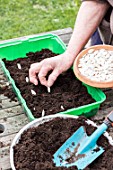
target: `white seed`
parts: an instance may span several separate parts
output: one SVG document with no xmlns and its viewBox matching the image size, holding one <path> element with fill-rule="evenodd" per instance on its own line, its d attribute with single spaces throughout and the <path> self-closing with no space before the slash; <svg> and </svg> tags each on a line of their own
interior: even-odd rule
<svg viewBox="0 0 113 170">
<path fill-rule="evenodd" d="M 31 89 L 31 93 L 32 95 L 36 95 L 36 92 L 35 91 Z"/>
<path fill-rule="evenodd" d="M 95 50 L 93 54 L 94 54 L 94 56 L 98 54 L 98 50 Z"/>
<path fill-rule="evenodd" d="M 43 118 L 45 114 L 45 110 L 43 108 L 42 112 L 42 116 Z"/>
<path fill-rule="evenodd" d="M 94 49 L 89 49 L 88 52 L 90 54 L 94 52 Z"/>
<path fill-rule="evenodd" d="M 6 82 L 6 84 L 8 87 L 10 83 L 8 82 Z"/>
<path fill-rule="evenodd" d="M 20 63 L 17 63 L 17 65 L 18 69 L 22 69 Z"/>
<path fill-rule="evenodd" d="M 109 53 L 112 57 L 113 55 L 113 51 L 109 51 Z"/>
<path fill-rule="evenodd" d="M 48 93 L 52 92 L 51 91 L 50 87 L 47 87 L 47 88 Z"/>
<path fill-rule="evenodd" d="M 82 66 L 82 64 L 78 64 L 78 68 L 81 68 Z"/>
<path fill-rule="evenodd" d="M 26 82 L 28 83 L 29 82 L 29 78 L 27 76 L 26 78 Z"/>
<path fill-rule="evenodd" d="M 104 49 L 100 49 L 99 52 L 100 55 L 107 55 L 108 53 L 108 51 Z"/>
<path fill-rule="evenodd" d="M 64 110 L 63 104 L 62 106 L 61 104 L 61 109 Z"/>
</svg>

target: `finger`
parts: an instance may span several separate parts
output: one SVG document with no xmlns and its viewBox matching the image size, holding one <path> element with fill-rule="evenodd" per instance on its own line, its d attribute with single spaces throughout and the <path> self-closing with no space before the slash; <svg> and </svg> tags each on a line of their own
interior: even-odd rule
<svg viewBox="0 0 113 170">
<path fill-rule="evenodd" d="M 37 67 L 37 65 L 41 64 L 37 62 L 38 63 L 34 63 L 30 65 L 30 69 L 31 68 Z"/>
<path fill-rule="evenodd" d="M 60 73 L 59 71 L 55 69 L 56 70 L 52 70 L 54 71 L 49 75 L 48 79 L 47 86 L 50 87 L 53 85 Z"/>
<path fill-rule="evenodd" d="M 32 64 L 29 70 L 29 76 L 30 82 L 31 82 L 36 85 L 38 84 L 38 82 L 36 74 L 40 71 L 41 65 L 40 63 L 35 63 L 33 64 Z"/>
<path fill-rule="evenodd" d="M 51 65 L 47 65 L 49 66 L 45 66 L 41 67 L 40 71 L 38 75 L 38 77 L 40 81 L 41 84 L 47 86 L 47 82 L 46 77 L 49 71 L 51 71 L 53 69 Z"/>
<path fill-rule="evenodd" d="M 36 77 L 36 72 L 34 71 L 35 70 L 30 68 L 29 71 L 29 76 L 30 82 L 36 85 L 38 85 L 38 81 Z"/>
</svg>

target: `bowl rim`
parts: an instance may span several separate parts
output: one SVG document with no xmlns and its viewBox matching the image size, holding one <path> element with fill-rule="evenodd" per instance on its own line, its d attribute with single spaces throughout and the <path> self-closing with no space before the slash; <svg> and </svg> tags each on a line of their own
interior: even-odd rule
<svg viewBox="0 0 113 170">
<path fill-rule="evenodd" d="M 113 46 L 111 45 L 106 45 L 102 44 L 104 45 L 99 45 L 91 46 L 83 50 L 79 53 L 74 61 L 73 68 L 74 73 L 77 78 L 81 81 L 88 85 L 93 86 L 91 87 L 102 88 L 109 88 L 113 87 L 113 81 L 101 82 L 96 81 L 92 80 L 91 80 L 80 73 L 79 68 L 78 70 L 78 65 L 80 58 L 81 58 L 91 49 L 97 50 L 101 49 L 105 49 L 111 51 L 113 51 Z"/>
</svg>

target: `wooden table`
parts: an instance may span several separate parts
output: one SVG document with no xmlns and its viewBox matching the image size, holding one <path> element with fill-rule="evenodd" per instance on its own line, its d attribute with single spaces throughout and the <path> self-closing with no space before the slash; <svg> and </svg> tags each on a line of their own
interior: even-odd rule
<svg viewBox="0 0 113 170">
<path fill-rule="evenodd" d="M 0 170 L 7 170 L 11 169 L 10 166 L 9 150 L 11 142 L 18 131 L 25 125 L 29 122 L 27 118 L 19 101 L 15 102 L 9 101 L 11 100 L 7 97 L 3 95 L 0 95 Z M 104 89 L 105 94 L 106 92 L 107 97 L 106 101 L 102 105 L 100 109 L 95 117 L 95 121 L 98 120 L 100 120 L 101 121 L 106 114 L 108 114 L 112 109 L 113 111 L 113 90 L 111 89 Z M 59 36 L 64 42 L 67 45 L 71 36 L 72 32 L 72 29 L 70 28 L 65 28 L 67 29 L 58 30 L 50 32 L 53 33 Z M 4 86 L 8 82 L 0 66 L 0 87 Z M 22 39 L 27 37 L 22 37 L 18 39 Z M 1 134 L 1 130 L 4 130 L 3 134 L 2 132 Z M 113 132 L 109 133 L 113 136 Z M 4 41 L 0 42 L 1 43 Z"/>
</svg>

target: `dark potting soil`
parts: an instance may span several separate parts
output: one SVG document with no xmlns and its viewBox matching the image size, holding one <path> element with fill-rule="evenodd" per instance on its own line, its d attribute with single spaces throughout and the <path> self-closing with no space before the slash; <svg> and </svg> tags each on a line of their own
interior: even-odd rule
<svg viewBox="0 0 113 170">
<path fill-rule="evenodd" d="M 28 79 L 29 75 L 28 76 L 30 66 L 32 63 L 39 62 L 44 59 L 47 58 L 55 56 L 56 54 L 51 51 L 47 49 L 43 49 L 42 51 L 38 52 L 31 52 L 27 53 L 27 57 L 25 58 L 20 58 L 13 61 L 7 61 L 4 59 L 5 64 L 16 84 L 16 85 L 20 90 L 23 97 L 26 101 L 27 105 L 33 114 L 35 118 L 41 117 L 43 109 L 45 111 L 45 115 L 55 114 L 55 113 L 64 111 L 68 109 L 74 108 L 85 105 L 95 102 L 92 98 L 88 93 L 86 87 L 84 87 L 80 81 L 76 79 L 72 69 L 71 69 L 60 75 L 54 84 L 51 88 L 51 93 L 47 93 L 47 88 L 39 83 L 38 86 L 36 86 L 29 82 L 26 82 L 26 76 Z M 34 90 L 36 93 L 36 95 L 32 95 L 31 90 Z M 19 63 L 21 65 L 21 69 L 17 68 Z"/>
<path fill-rule="evenodd" d="M 40 125 L 38 127 L 32 128 L 29 129 L 22 134 L 18 144 L 15 145 L 14 150 L 14 162 L 16 169 L 17 170 L 65 170 L 68 168 L 63 167 L 55 167 L 55 166 L 52 159 L 53 159 L 53 155 L 64 142 L 81 126 L 85 126 L 87 134 L 90 136 L 95 129 L 96 128 L 91 125 L 89 125 L 85 122 L 86 118 L 82 116 L 77 119 L 67 118 L 66 119 L 60 118 L 56 118 L 50 121 Z M 95 160 L 92 164 L 88 166 L 85 170 L 113 170 L 113 148 L 108 142 L 107 138 L 106 138 L 102 135 L 97 142 L 98 146 L 102 146 L 105 150 L 105 152 Z M 70 170 L 75 170 L 78 168 L 74 167 L 72 167 L 67 169 Z"/>
</svg>

